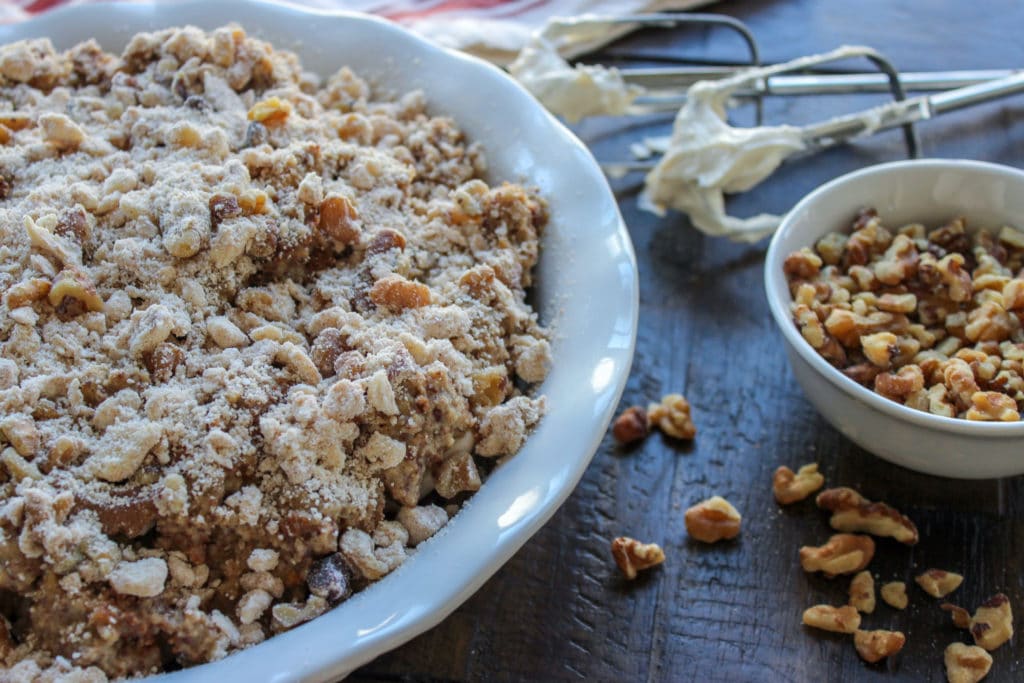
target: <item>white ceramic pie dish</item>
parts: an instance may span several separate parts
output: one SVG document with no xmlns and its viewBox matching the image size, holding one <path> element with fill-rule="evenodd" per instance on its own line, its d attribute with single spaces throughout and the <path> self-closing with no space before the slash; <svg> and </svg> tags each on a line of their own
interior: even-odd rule
<svg viewBox="0 0 1024 683">
<path fill-rule="evenodd" d="M 968 227 L 997 229 L 1006 224 L 1024 228 L 1024 171 L 995 164 L 963 160 L 934 160 L 895 162 L 873 166 L 839 177 L 809 194 L 789 212 L 773 238 L 765 262 L 765 286 L 770 309 L 780 329 L 795 376 L 811 402 L 834 427 L 866 450 L 904 467 L 939 476 L 972 479 L 1012 476 L 1024 473 L 1024 421 L 1011 423 L 975 422 L 921 412 L 885 398 L 850 379 L 828 363 L 802 337 L 790 315 L 791 298 L 781 265 L 788 254 L 813 243 L 830 231 L 846 231 L 858 208 L 874 206 L 887 225 L 896 226 L 918 221 L 932 227 L 961 214 L 968 219 Z"/>
<path fill-rule="evenodd" d="M 325 77 L 346 64 L 378 86 L 399 93 L 421 87 L 433 112 L 451 114 L 471 139 L 484 143 L 492 180 L 506 179 L 534 184 L 550 202 L 551 222 L 544 238 L 534 297 L 543 321 L 554 329 L 553 368 L 540 390 L 549 397 L 550 412 L 519 453 L 499 468 L 459 515 L 392 574 L 320 618 L 217 662 L 166 675 L 167 681 L 251 681 L 334 680 L 440 622 L 471 595 L 545 523 L 574 488 L 601 441 L 626 381 L 635 345 L 638 304 L 637 270 L 632 245 L 612 194 L 595 160 L 582 144 L 504 73 L 489 64 L 433 45 L 387 22 L 359 15 L 315 12 L 290 6 L 258 2 L 194 1 L 162 4 L 91 4 L 65 7 L 22 24 L 0 27 L 0 44 L 28 37 L 50 37 L 60 50 L 88 38 L 96 38 L 105 49 L 118 52 L 134 33 L 188 23 L 209 29 L 234 21 L 251 34 L 298 53 L 306 68 Z"/>
</svg>

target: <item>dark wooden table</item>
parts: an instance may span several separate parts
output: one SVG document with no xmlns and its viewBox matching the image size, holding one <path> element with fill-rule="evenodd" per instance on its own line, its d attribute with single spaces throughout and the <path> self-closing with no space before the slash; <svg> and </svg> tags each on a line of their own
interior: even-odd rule
<svg viewBox="0 0 1024 683">
<path fill-rule="evenodd" d="M 926 567 L 961 571 L 966 580 L 953 599 L 972 608 L 992 593 L 1006 592 L 1019 615 L 1024 613 L 1024 478 L 964 483 L 920 475 L 886 463 L 852 445 L 817 414 L 795 383 L 763 295 L 762 271 L 766 242 L 751 246 L 705 237 L 678 214 L 661 219 L 637 209 L 640 178 L 629 177 L 613 183 L 636 248 L 641 281 L 641 309 L 637 351 L 623 407 L 678 390 L 692 401 L 699 434 L 690 446 L 656 436 L 626 452 L 606 438 L 576 491 L 542 531 L 468 601 L 439 626 L 354 673 L 353 681 L 632 680 L 750 681 L 945 680 L 941 654 L 948 642 L 969 640 L 912 581 Z M 754 31 L 769 62 L 853 43 L 872 44 L 905 70 L 1024 67 L 1024 3 L 1019 0 L 859 0 L 855 1 L 765 0 L 715 3 L 709 9 L 741 18 Z M 907 580 L 911 606 L 901 613 L 881 603 L 864 625 L 905 631 L 909 642 L 899 657 L 872 667 L 859 660 L 850 638 L 811 631 L 801 625 L 802 609 L 816 603 L 845 604 L 848 580 L 805 575 L 798 566 L 798 547 L 823 542 L 830 532 L 825 516 L 809 501 L 781 510 L 773 501 L 769 481 L 778 464 L 796 465 L 817 460 L 830 485 L 849 485 L 900 508 L 917 522 L 923 540 L 913 549 L 883 539 L 870 569 L 882 580 Z M 1024 95 L 921 124 L 924 156 L 982 159 L 1024 167 Z M 784 211 L 815 186 L 848 170 L 905 156 L 901 135 L 893 132 L 784 167 L 766 183 L 729 204 L 735 215 Z M 718 29 L 649 33 L 622 40 L 605 54 L 669 53 L 725 57 L 741 55 L 738 39 Z M 688 506 L 715 493 L 730 499 L 743 514 L 743 531 L 738 541 L 707 547 L 687 540 L 682 513 Z M 640 120 L 590 120 L 576 129 L 602 159 L 627 158 L 629 141 L 667 130 L 667 116 Z M 669 557 L 664 565 L 630 584 L 622 580 L 609 554 L 609 539 L 622 533 L 661 543 Z M 803 122 L 882 101 L 872 96 L 767 101 L 768 122 Z M 1019 635 L 995 652 L 990 681 L 1024 680 L 1024 637 Z"/>
</svg>

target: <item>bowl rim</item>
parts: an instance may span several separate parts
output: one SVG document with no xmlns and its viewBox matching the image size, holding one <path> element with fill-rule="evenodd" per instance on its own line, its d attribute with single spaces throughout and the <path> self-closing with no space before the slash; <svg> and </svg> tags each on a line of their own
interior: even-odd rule
<svg viewBox="0 0 1024 683">
<path fill-rule="evenodd" d="M 782 253 L 782 243 L 788 235 L 797 218 L 825 196 L 839 191 L 848 184 L 869 176 L 895 174 L 907 172 L 918 173 L 951 170 L 964 173 L 979 172 L 1011 176 L 1024 186 L 1024 170 L 996 163 L 962 159 L 933 158 L 888 162 L 865 167 L 837 177 L 818 187 L 800 200 L 786 215 L 771 240 L 765 260 L 764 286 L 771 313 L 786 342 L 810 365 L 834 386 L 863 403 L 889 416 L 921 426 L 945 432 L 986 437 L 1024 437 L 1024 420 L 1016 422 L 988 422 L 941 416 L 916 410 L 890 400 L 859 384 L 843 374 L 817 353 L 799 333 L 791 318 L 789 308 L 791 300 L 788 296 L 782 297 L 779 292 L 789 292 L 782 270 L 782 262 L 786 255 Z"/>
<path fill-rule="evenodd" d="M 123 17 L 129 26 L 155 22 L 168 27 L 190 24 L 205 26 L 227 8 L 236 11 L 253 10 L 259 14 L 239 21 L 249 33 L 303 56 L 303 50 L 266 30 L 265 36 L 252 31 L 258 25 L 270 25 L 274 18 L 294 15 L 300 18 L 342 19 L 403 40 L 418 53 L 417 60 L 432 57 L 449 59 L 452 69 L 449 78 L 468 73 L 497 82 L 509 101 L 539 117 L 546 130 L 564 144 L 563 156 L 576 158 L 585 174 L 574 181 L 599 177 L 613 213 L 607 217 L 615 243 L 615 282 L 630 306 L 609 316 L 604 360 L 613 360 L 611 373 L 601 374 L 601 390 L 596 389 L 590 430 L 564 445 L 550 434 L 544 446 L 566 453 L 579 451 L 582 456 L 560 464 L 525 491 L 511 489 L 517 495 L 496 521 L 496 527 L 478 545 L 487 548 L 463 563 L 449 564 L 453 576 L 472 570 L 472 576 L 430 592 L 430 610 L 416 603 L 382 615 L 359 630 L 357 647 L 338 640 L 339 608 L 331 609 L 319 617 L 219 660 L 153 676 L 160 681 L 219 681 L 248 673 L 273 681 L 308 680 L 335 680 L 437 625 L 475 593 L 559 510 L 578 484 L 604 438 L 629 376 L 636 343 L 639 309 L 639 278 L 634 248 L 616 199 L 591 152 L 566 126 L 543 108 L 527 91 L 496 66 L 471 55 L 436 44 L 388 20 L 364 13 L 265 0 L 227 0 L 219 4 L 202 0 L 181 0 L 171 3 L 100 2 L 65 5 L 16 24 L 0 26 L 0 43 L 31 37 L 86 18 L 100 17 L 113 23 L 115 34 L 126 27 L 117 21 Z M 390 575 L 338 606 L 361 612 L 381 612 L 378 588 Z M 405 573 L 438 555 L 430 540 L 393 573 Z M 487 485 L 468 502 L 466 513 L 485 504 L 492 508 L 498 495 L 486 496 Z M 481 527 L 479 512 L 463 518 L 461 527 Z M 558 321 L 560 305 L 556 300 L 550 325 Z M 554 342 L 565 344 L 556 329 Z M 131 31 L 156 30 L 151 27 L 139 27 Z M 331 650 L 316 648 L 330 642 Z"/>
</svg>

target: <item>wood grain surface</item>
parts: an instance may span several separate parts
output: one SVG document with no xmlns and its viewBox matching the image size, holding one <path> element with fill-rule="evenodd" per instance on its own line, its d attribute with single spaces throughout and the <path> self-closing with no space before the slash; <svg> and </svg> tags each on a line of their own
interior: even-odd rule
<svg viewBox="0 0 1024 683">
<path fill-rule="evenodd" d="M 948 642 L 969 640 L 912 581 L 924 568 L 937 567 L 963 573 L 966 581 L 952 599 L 971 608 L 995 592 L 1006 592 L 1020 616 L 1024 609 L 1024 478 L 962 483 L 915 474 L 871 456 L 842 437 L 813 410 L 794 381 L 763 294 L 762 269 L 766 243 L 745 246 L 701 235 L 679 214 L 659 218 L 638 209 L 639 176 L 613 182 L 637 252 L 642 288 L 637 351 L 623 407 L 678 390 L 692 401 L 699 433 L 692 446 L 657 436 L 625 451 L 606 438 L 575 493 L 540 533 L 470 599 L 439 626 L 354 673 L 353 681 L 738 681 L 945 680 L 941 654 Z M 903 70 L 1024 67 L 1024 5 L 1021 1 L 883 0 L 767 0 L 717 3 L 709 9 L 743 18 L 758 37 L 766 61 L 778 61 L 844 44 L 865 43 L 882 50 Z M 810 631 L 800 624 L 804 607 L 817 603 L 845 604 L 848 580 L 805 575 L 798 566 L 798 547 L 825 542 L 831 529 L 810 500 L 781 510 L 773 500 L 769 482 L 776 466 L 818 461 L 830 485 L 849 485 L 900 508 L 917 522 L 923 540 L 913 548 L 882 539 L 871 568 L 880 581 L 907 580 L 911 607 L 901 612 L 880 603 L 865 627 L 903 630 L 909 639 L 901 655 L 873 667 L 860 661 L 849 637 Z M 1024 95 L 920 124 L 924 156 L 981 159 L 1024 167 Z M 735 215 L 784 211 L 815 186 L 846 171 L 905 156 L 900 134 L 892 132 L 787 165 L 762 186 L 730 202 Z M 719 29 L 640 33 L 609 48 L 601 58 L 670 53 L 712 58 L 738 56 L 741 43 Z M 727 498 L 744 514 L 740 539 L 708 548 L 687 539 L 682 513 L 688 506 L 715 493 Z M 628 159 L 628 143 L 667 130 L 670 118 L 589 120 L 575 129 L 602 159 Z M 768 99 L 766 121 L 799 123 L 881 102 L 875 96 Z M 609 539 L 623 533 L 662 544 L 667 562 L 630 584 L 622 580 L 609 554 Z M 1024 637 L 1019 635 L 995 652 L 990 681 L 1024 680 Z"/>
</svg>

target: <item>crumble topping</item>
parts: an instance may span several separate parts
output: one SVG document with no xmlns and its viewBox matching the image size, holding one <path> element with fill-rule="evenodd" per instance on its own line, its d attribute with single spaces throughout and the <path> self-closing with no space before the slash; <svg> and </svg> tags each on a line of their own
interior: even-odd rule
<svg viewBox="0 0 1024 683">
<path fill-rule="evenodd" d="M 147 674 L 210 661 L 314 617 L 395 568 L 447 522 L 451 508 L 481 486 L 497 456 L 513 455 L 544 413 L 544 400 L 526 393 L 551 364 L 548 336 L 525 301 L 547 216 L 545 201 L 521 185 L 484 183 L 485 159 L 448 118 L 430 116 L 419 91 L 384 100 L 344 67 L 321 84 L 292 56 L 229 26 L 208 33 L 189 27 L 136 35 L 120 56 L 106 53 L 92 40 L 60 53 L 45 39 L 0 47 L 0 551 L 0 664 L 13 681 L 77 674 L 82 680 Z"/>
</svg>

